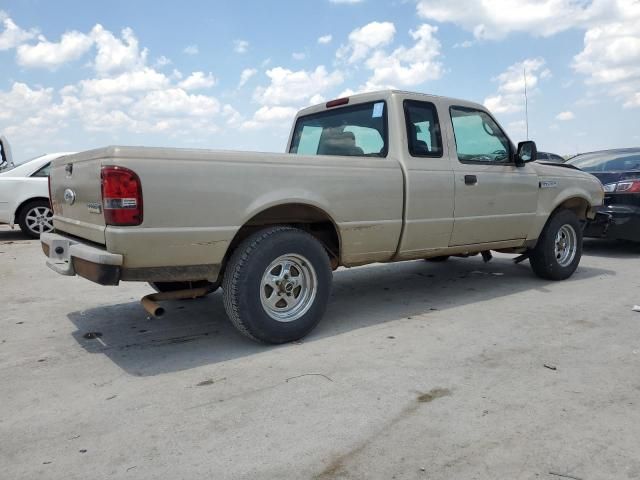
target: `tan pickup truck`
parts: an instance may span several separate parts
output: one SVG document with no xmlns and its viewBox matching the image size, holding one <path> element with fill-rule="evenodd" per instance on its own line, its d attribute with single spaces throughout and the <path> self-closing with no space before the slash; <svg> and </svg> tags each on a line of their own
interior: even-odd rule
<svg viewBox="0 0 640 480">
<path fill-rule="evenodd" d="M 593 217 L 604 196 L 601 184 L 593 176 L 569 167 L 535 162 L 536 144 L 527 140 L 516 147 L 484 106 L 455 99 L 399 91 L 384 91 L 347 97 L 307 108 L 298 113 L 289 138 L 288 154 L 111 146 L 54 160 L 49 184 L 56 232 L 41 237 L 48 266 L 63 275 L 79 275 L 103 285 L 116 285 L 123 281 L 147 281 L 160 293 L 153 300 L 203 295 L 221 287 L 228 316 L 240 332 L 256 340 L 275 344 L 299 339 L 312 330 L 324 314 L 331 287 L 332 270 L 372 263 L 422 259 L 443 260 L 452 255 L 464 256 L 492 250 L 528 256 L 534 272 L 544 279 L 559 280 L 569 277 L 580 263 L 583 223 Z"/>
</svg>

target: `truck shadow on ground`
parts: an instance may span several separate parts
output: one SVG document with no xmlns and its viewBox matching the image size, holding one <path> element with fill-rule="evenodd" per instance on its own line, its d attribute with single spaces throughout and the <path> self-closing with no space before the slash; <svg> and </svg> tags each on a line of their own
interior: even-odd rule
<svg viewBox="0 0 640 480">
<path fill-rule="evenodd" d="M 636 258 L 640 256 L 640 242 L 621 241 L 605 239 L 585 239 L 583 245 L 583 253 L 586 255 L 609 258 Z"/>
<path fill-rule="evenodd" d="M 26 235 L 19 229 L 12 230 L 8 227 L 1 226 L 0 229 L 0 244 L 7 244 L 7 243 L 28 241 L 32 242 L 37 241 Z"/>
<path fill-rule="evenodd" d="M 334 285 L 327 313 L 318 326 L 303 342 L 311 342 L 370 326 L 422 314 L 486 300 L 489 293 L 492 298 L 511 295 L 527 290 L 547 291 L 554 284 L 533 276 L 528 264 L 515 265 L 508 258 L 498 258 L 485 265 L 476 258 L 468 259 L 452 259 L 442 265 L 421 261 L 365 267 L 339 271 L 334 274 Z M 70 313 L 68 317 L 78 329 L 73 335 L 80 345 L 89 352 L 106 355 L 129 375 L 148 376 L 188 369 L 264 352 L 277 348 L 292 348 L 292 345 L 276 346 L 259 345 L 241 336 L 227 320 L 220 291 L 206 298 L 164 303 L 167 313 L 158 319 L 148 317 L 138 302 L 133 302 Z M 601 275 L 616 275 L 611 271 L 581 266 L 569 282 Z M 98 339 L 84 338 L 90 332 L 98 332 L 102 335 Z"/>
</svg>

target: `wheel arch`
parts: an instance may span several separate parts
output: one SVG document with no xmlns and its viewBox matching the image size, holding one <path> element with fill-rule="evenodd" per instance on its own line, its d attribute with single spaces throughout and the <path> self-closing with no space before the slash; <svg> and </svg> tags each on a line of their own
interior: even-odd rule
<svg viewBox="0 0 640 480">
<path fill-rule="evenodd" d="M 574 195 L 565 199 L 556 205 L 551 214 L 549 218 L 558 211 L 566 209 L 573 211 L 577 215 L 580 220 L 586 220 L 589 211 L 591 207 L 591 203 L 586 197 L 578 195 Z"/>
<path fill-rule="evenodd" d="M 268 226 L 283 225 L 289 225 L 306 231 L 317 239 L 326 249 L 330 257 L 332 268 L 337 268 L 340 263 L 342 242 L 339 228 L 334 220 L 324 209 L 312 204 L 298 201 L 292 201 L 273 204 L 264 208 L 247 219 L 234 236 L 228 248 L 223 261 L 221 271 L 222 275 L 228 260 L 239 244 L 251 234 Z"/>
<path fill-rule="evenodd" d="M 535 235 L 532 240 L 527 240 L 527 248 L 534 248 L 537 244 L 540 236 L 547 226 L 552 217 L 558 212 L 562 210 L 569 210 L 575 213 L 579 220 L 584 221 L 587 219 L 588 213 L 591 208 L 591 203 L 587 198 L 579 194 L 572 194 L 574 195 L 569 195 L 558 201 L 544 221 L 538 224 Z"/>
<path fill-rule="evenodd" d="M 20 202 L 20 203 L 15 210 L 11 222 L 12 225 L 17 222 L 21 214 L 23 209 L 30 203 L 34 201 L 38 201 L 40 200 L 45 202 L 50 203 L 49 197 L 34 196 L 36 197 L 30 197 Z"/>
</svg>

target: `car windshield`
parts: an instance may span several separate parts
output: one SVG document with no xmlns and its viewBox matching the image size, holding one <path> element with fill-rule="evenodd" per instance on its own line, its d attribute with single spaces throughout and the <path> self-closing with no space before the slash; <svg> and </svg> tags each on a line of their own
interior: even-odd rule
<svg viewBox="0 0 640 480">
<path fill-rule="evenodd" d="M 387 153 L 387 115 L 385 102 L 380 101 L 349 106 L 300 117 L 296 123 L 289 152 L 294 154 L 309 155 L 370 156 L 385 157 Z"/>
<path fill-rule="evenodd" d="M 640 171 L 640 150 L 634 150 L 627 152 L 600 152 L 580 155 L 571 159 L 566 162 L 584 171 L 589 172 L 624 171 Z"/>
</svg>

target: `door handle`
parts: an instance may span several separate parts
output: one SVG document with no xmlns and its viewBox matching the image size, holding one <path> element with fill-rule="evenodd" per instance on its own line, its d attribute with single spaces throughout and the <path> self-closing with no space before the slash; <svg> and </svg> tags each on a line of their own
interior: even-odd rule
<svg viewBox="0 0 640 480">
<path fill-rule="evenodd" d="M 465 184 L 468 185 L 473 185 L 477 184 L 477 176 L 475 175 L 465 175 L 464 178 Z"/>
</svg>

